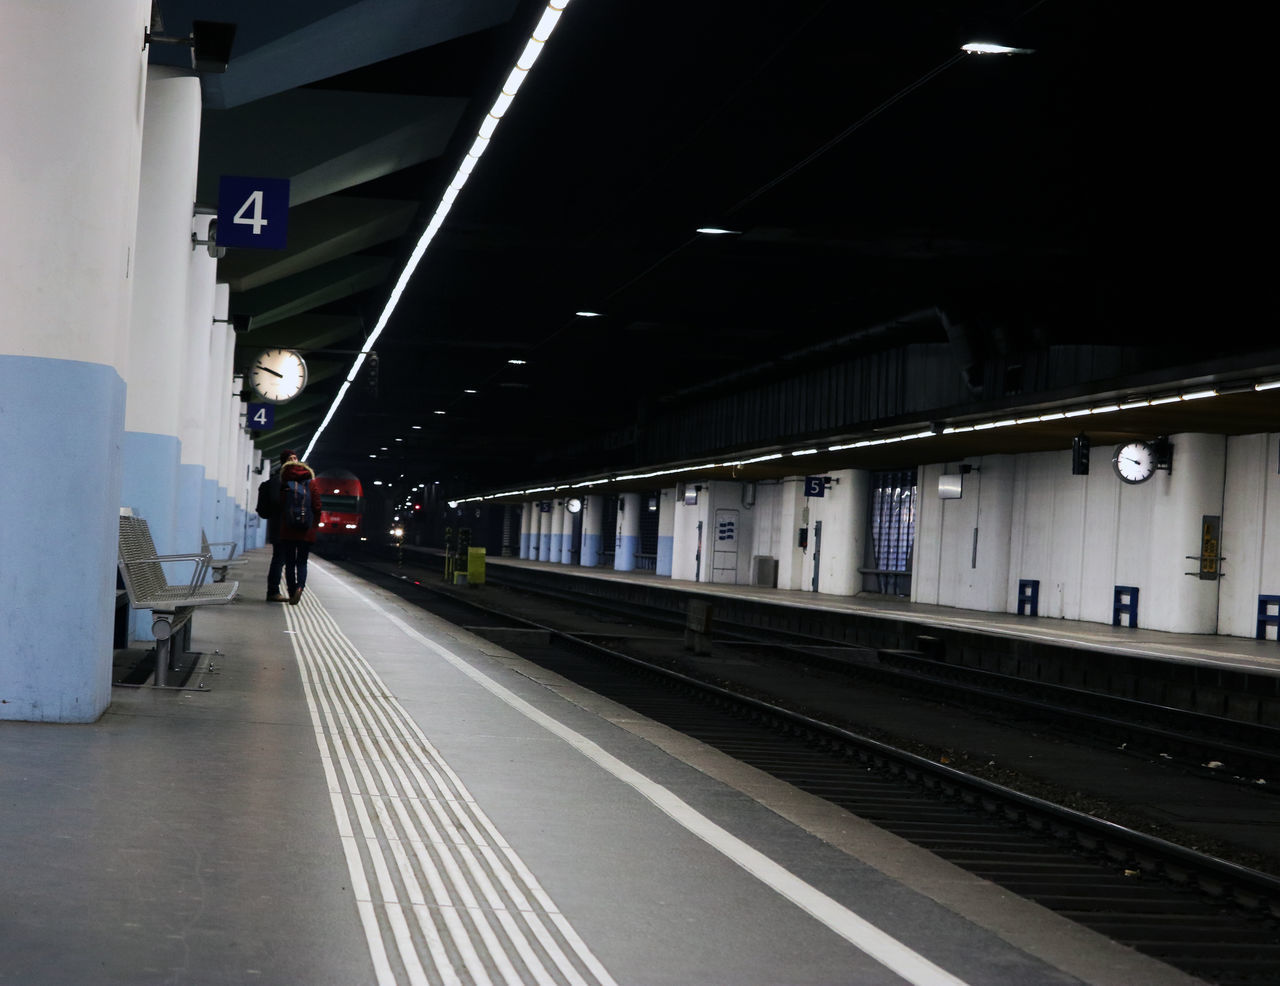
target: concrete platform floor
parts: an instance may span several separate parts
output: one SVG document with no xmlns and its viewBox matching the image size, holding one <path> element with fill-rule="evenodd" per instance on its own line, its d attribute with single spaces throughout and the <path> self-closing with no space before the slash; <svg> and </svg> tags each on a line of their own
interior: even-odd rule
<svg viewBox="0 0 1280 986">
<path fill-rule="evenodd" d="M 5 895 L 0 917 L 0 984 L 189 984 L 517 983 L 724 984 L 900 984 L 1184 986 L 1194 981 L 1018 900 L 861 821 L 562 680 L 318 561 L 302 606 L 264 603 L 266 551 L 254 551 L 242 573 L 242 599 L 196 615 L 193 642 L 216 663 L 205 690 L 116 689 L 109 711 L 92 726 L 0 722 L 0 847 L 5 863 Z"/>
</svg>

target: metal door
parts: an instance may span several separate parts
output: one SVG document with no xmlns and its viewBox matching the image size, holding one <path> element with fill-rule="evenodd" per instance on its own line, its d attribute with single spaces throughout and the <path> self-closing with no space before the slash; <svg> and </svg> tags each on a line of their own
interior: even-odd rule
<svg viewBox="0 0 1280 986">
<path fill-rule="evenodd" d="M 738 569 L 738 543 L 737 532 L 740 512 L 736 509 L 716 509 L 715 514 L 715 540 L 713 554 L 711 582 L 736 584 Z"/>
</svg>

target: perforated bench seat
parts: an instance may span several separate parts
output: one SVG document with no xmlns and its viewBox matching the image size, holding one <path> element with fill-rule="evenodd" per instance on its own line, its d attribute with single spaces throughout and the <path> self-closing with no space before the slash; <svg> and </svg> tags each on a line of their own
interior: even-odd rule
<svg viewBox="0 0 1280 986">
<path fill-rule="evenodd" d="M 238 594 L 239 582 L 205 583 L 214 563 L 210 553 L 161 555 L 157 554 L 146 520 L 131 516 L 120 516 L 119 522 L 118 565 L 132 609 L 152 610 L 152 628 L 156 641 L 156 662 L 155 685 L 165 685 L 171 658 L 171 638 L 176 631 L 188 623 L 196 607 L 231 603 Z M 162 566 L 168 562 L 192 563 L 193 569 L 190 581 L 184 585 L 170 584 Z"/>
<path fill-rule="evenodd" d="M 214 581 L 220 583 L 225 581 L 229 569 L 238 567 L 247 563 L 247 559 L 233 558 L 237 541 L 226 541 L 210 542 L 203 528 L 201 532 L 202 542 L 202 551 L 211 557 L 210 567 L 214 574 Z M 226 549 L 227 557 L 218 557 L 215 549 Z"/>
</svg>

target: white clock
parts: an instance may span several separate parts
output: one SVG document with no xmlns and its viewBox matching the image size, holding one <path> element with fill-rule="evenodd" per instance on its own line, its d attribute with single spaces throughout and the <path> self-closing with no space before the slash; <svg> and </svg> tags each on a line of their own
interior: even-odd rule
<svg viewBox="0 0 1280 986">
<path fill-rule="evenodd" d="M 276 404 L 282 404 L 298 396 L 307 384 L 307 366 L 302 356 L 295 349 L 271 348 L 263 351 L 253 360 L 248 373 L 248 380 L 255 393 L 264 401 Z"/>
<path fill-rule="evenodd" d="M 1156 453 L 1151 443 L 1144 441 L 1132 441 L 1116 447 L 1112 461 L 1117 475 L 1124 482 L 1131 484 L 1139 484 L 1151 478 L 1156 468 Z"/>
</svg>

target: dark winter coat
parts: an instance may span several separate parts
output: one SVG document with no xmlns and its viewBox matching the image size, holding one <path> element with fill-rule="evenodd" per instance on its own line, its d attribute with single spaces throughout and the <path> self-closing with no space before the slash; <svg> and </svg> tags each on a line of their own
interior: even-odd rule
<svg viewBox="0 0 1280 986">
<path fill-rule="evenodd" d="M 276 535 L 281 540 L 315 542 L 321 511 L 321 496 L 320 489 L 314 478 L 314 471 L 304 463 L 292 461 L 282 467 L 279 481 L 277 485 L 279 492 L 278 501 L 280 505 L 275 521 Z M 309 489 L 312 511 L 312 523 L 309 529 L 304 530 L 290 526 L 278 512 L 283 509 L 283 496 L 284 484 L 295 480 L 306 482 Z"/>
</svg>

